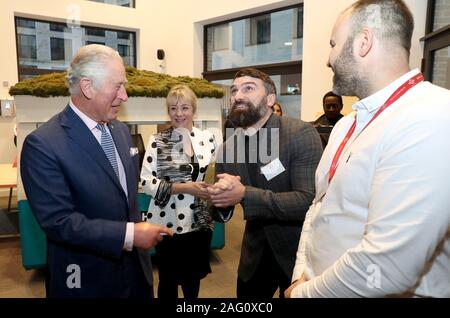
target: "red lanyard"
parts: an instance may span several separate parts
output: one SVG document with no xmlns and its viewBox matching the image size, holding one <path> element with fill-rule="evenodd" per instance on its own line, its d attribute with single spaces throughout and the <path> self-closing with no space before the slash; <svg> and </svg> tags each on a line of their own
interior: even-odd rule
<svg viewBox="0 0 450 318">
<path fill-rule="evenodd" d="M 396 101 L 402 96 L 410 89 L 416 85 L 424 80 L 422 73 L 418 73 L 398 88 L 379 109 L 372 118 L 362 130 L 361 132 L 369 126 L 382 112 Z M 356 117 L 355 120 L 347 133 L 345 137 L 342 141 L 338 149 L 333 158 L 329 173 L 329 177 L 328 181 L 330 183 L 336 171 L 338 164 L 338 162 L 344 148 L 354 132 L 356 127 Z"/>
</svg>

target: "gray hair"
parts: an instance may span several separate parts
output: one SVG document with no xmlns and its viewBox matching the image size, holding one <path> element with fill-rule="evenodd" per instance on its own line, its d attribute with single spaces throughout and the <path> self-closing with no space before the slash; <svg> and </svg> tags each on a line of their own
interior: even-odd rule
<svg viewBox="0 0 450 318">
<path fill-rule="evenodd" d="M 105 63 L 112 58 L 118 58 L 122 60 L 118 52 L 111 48 L 103 45 L 96 44 L 92 44 L 81 47 L 77 52 L 68 69 L 66 78 L 69 86 L 69 90 L 71 94 L 75 94 L 79 93 L 79 89 L 78 84 L 82 78 L 88 78 L 92 79 L 94 87 L 99 88 L 105 77 Z"/>
<path fill-rule="evenodd" d="M 351 32 L 349 38 L 353 40 L 358 33 L 365 27 L 375 30 L 375 35 L 381 40 L 402 47 L 409 54 L 411 46 L 411 40 L 414 27 L 414 20 L 411 12 L 403 0 L 359 0 L 350 7 L 351 11 Z"/>
</svg>

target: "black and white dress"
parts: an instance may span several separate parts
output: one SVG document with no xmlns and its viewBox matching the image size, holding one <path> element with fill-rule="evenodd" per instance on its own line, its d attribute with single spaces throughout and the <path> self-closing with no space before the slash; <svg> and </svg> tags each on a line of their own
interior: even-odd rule
<svg viewBox="0 0 450 318">
<path fill-rule="evenodd" d="M 160 192 L 164 190 L 167 183 L 198 181 L 203 181 L 208 166 L 213 160 L 216 147 L 214 135 L 209 131 L 203 131 L 193 127 L 192 131 L 182 130 L 170 128 L 162 132 L 151 136 L 149 141 L 144 159 L 141 175 L 141 179 L 143 190 L 152 197 L 147 214 L 143 216 L 145 222 L 166 226 L 172 229 L 175 235 L 172 239 L 164 239 L 157 247 L 158 266 L 160 271 L 170 271 L 180 279 L 187 276 L 201 278 L 211 271 L 209 263 L 209 252 L 213 226 L 212 220 L 207 210 L 206 202 L 187 194 L 172 195 L 161 200 Z M 191 142 L 194 152 L 194 156 L 190 157 L 184 153 L 183 147 Z M 189 143 L 183 142 L 184 137 L 188 139 Z"/>
</svg>

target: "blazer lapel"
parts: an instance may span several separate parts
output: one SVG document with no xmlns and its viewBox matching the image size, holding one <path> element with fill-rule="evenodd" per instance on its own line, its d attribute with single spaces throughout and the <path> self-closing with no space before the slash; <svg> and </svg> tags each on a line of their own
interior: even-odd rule
<svg viewBox="0 0 450 318">
<path fill-rule="evenodd" d="M 248 173 L 247 164 L 248 163 L 239 163 L 237 159 L 239 159 L 239 157 L 243 155 L 241 152 L 244 151 L 244 159 L 245 157 L 245 148 L 243 149 L 239 149 L 238 147 L 239 145 L 240 147 L 239 142 L 234 145 L 235 146 L 234 161 L 233 159 L 234 164 L 239 176 L 241 176 L 241 180 L 243 184 L 248 185 L 250 184 L 250 178 Z M 242 129 L 236 129 L 235 133 L 237 134 L 237 139 L 242 138 L 243 141 L 245 138 L 244 130 Z M 245 145 L 245 142 L 242 144 Z"/>
<path fill-rule="evenodd" d="M 271 183 L 266 179 L 265 175 L 261 172 L 261 168 L 265 166 L 275 159 L 277 159 L 273 157 L 275 154 L 275 149 L 272 149 L 272 142 L 272 138 L 275 138 L 274 143 L 277 143 L 278 149 L 278 158 L 281 152 L 281 143 L 283 142 L 279 137 L 280 118 L 276 115 L 272 114 L 269 118 L 265 125 L 258 131 L 258 166 L 256 179 L 259 184 L 264 184 L 270 188 Z"/>
<path fill-rule="evenodd" d="M 106 173 L 111 180 L 115 184 L 123 191 L 118 178 L 115 173 L 103 150 L 93 134 L 84 123 L 72 110 L 70 106 L 66 106 L 62 114 L 61 125 L 66 128 L 65 130 L 67 133 L 69 138 L 73 140 L 79 147 L 83 149 L 92 157 L 94 162 L 98 164 Z"/>
</svg>

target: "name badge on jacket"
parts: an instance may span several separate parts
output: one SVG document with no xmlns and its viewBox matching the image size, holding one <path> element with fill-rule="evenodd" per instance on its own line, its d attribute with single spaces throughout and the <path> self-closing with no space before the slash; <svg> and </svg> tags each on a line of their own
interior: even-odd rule
<svg viewBox="0 0 450 318">
<path fill-rule="evenodd" d="M 278 175 L 285 171 L 285 169 L 278 157 L 277 158 L 268 164 L 263 167 L 261 167 L 261 171 L 264 175 L 266 177 L 267 181 L 269 181 Z"/>
</svg>

